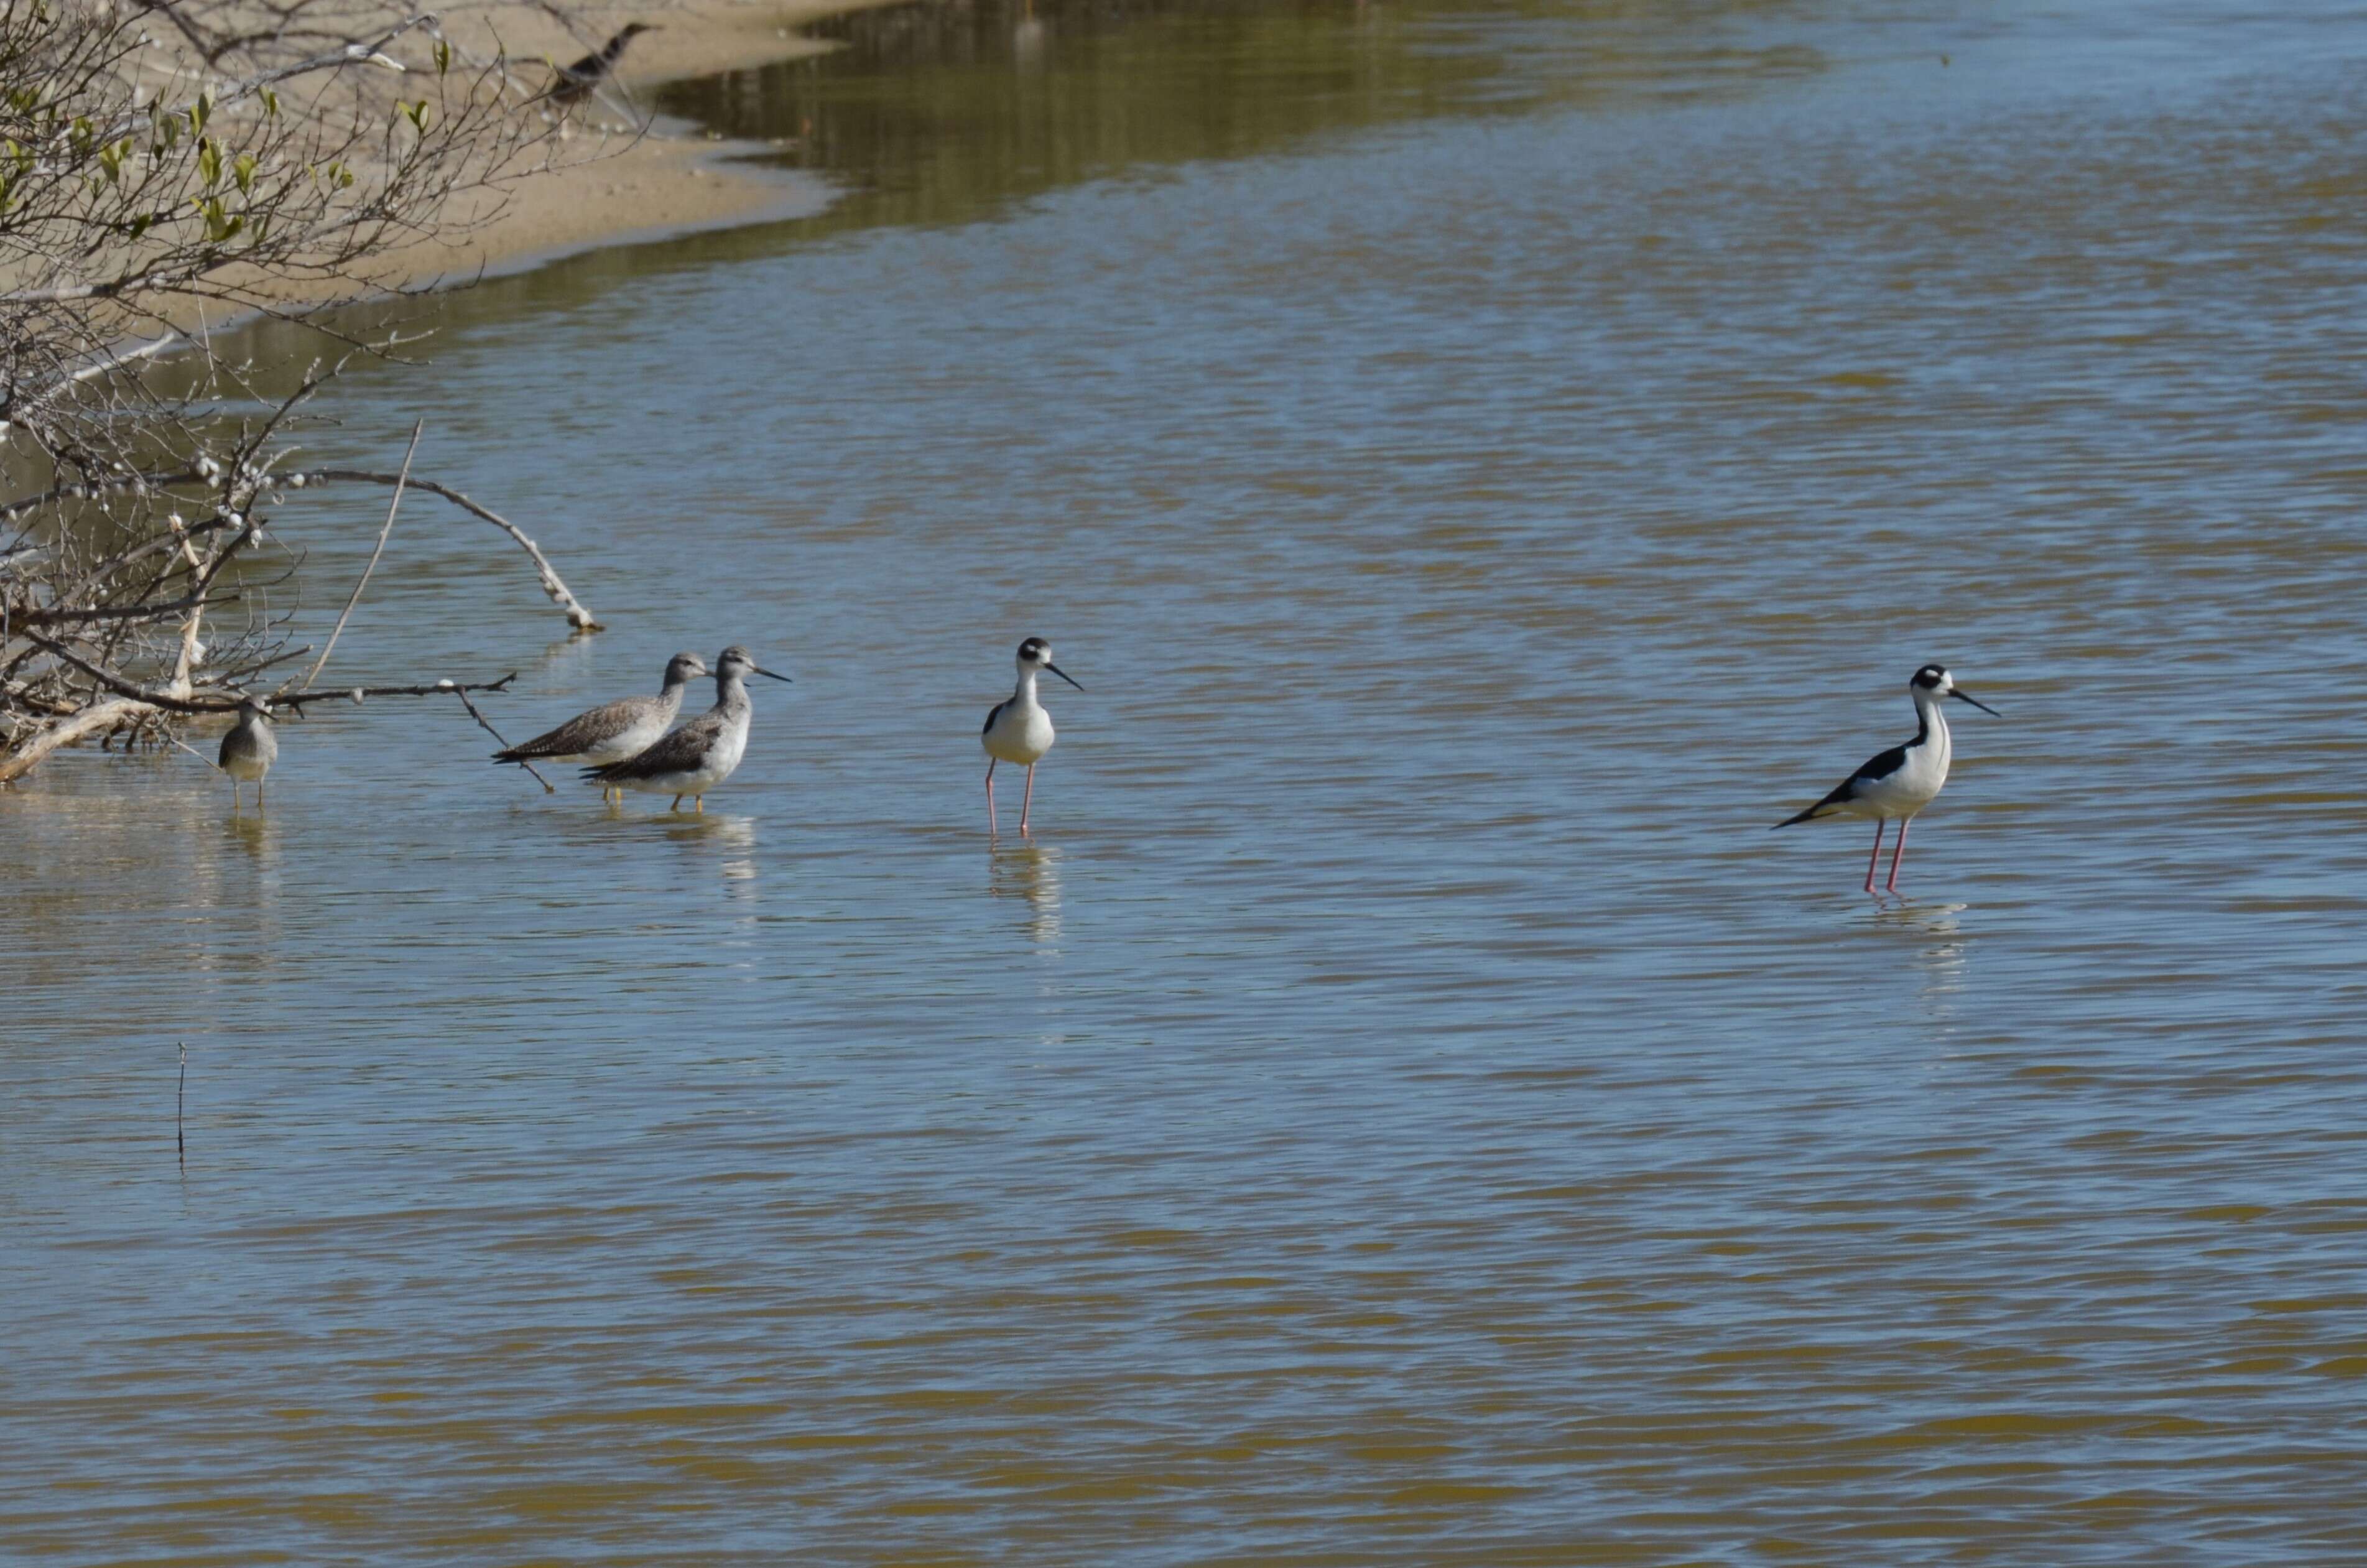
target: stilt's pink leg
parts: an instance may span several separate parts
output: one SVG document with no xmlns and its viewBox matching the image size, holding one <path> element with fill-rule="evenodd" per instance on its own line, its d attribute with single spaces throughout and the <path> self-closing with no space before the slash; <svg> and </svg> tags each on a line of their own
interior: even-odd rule
<svg viewBox="0 0 2367 1568">
<path fill-rule="evenodd" d="M 985 787 L 990 816 L 990 834 L 992 837 L 997 832 L 994 795 L 992 785 L 992 778 L 996 760 L 991 757 L 990 765 L 985 777 Z"/>
<path fill-rule="evenodd" d="M 1897 881 L 1906 842 L 1910 819 L 1903 819 L 1896 845 L 1890 872 L 1886 884 L 1886 892 L 1897 892 Z"/>
<path fill-rule="evenodd" d="M 1870 857 L 1863 890 L 1870 894 L 1874 892 L 1874 878 L 1886 824 L 1883 820 L 1877 819 L 1875 840 Z"/>
<path fill-rule="evenodd" d="M 1023 815 L 1020 830 L 1024 835 L 1028 834 L 1029 811 L 1032 804 L 1032 788 L 1035 765 L 1030 764 L 1027 770 L 1026 781 L 1023 801 Z"/>
</svg>

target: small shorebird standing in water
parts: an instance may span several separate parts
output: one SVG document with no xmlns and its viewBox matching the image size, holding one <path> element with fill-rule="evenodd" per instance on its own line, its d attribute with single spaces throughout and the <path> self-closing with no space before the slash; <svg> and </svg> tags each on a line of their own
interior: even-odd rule
<svg viewBox="0 0 2367 1568">
<path fill-rule="evenodd" d="M 685 687 L 693 678 L 709 673 L 704 661 L 695 653 L 678 653 L 668 662 L 659 694 L 615 700 L 583 712 L 546 733 L 492 755 L 496 763 L 522 764 L 532 761 L 579 762 L 598 767 L 627 760 L 648 749 L 664 735 L 679 713 Z M 621 792 L 613 785 L 603 783 L 603 799 L 621 799 Z"/>
<path fill-rule="evenodd" d="M 219 767 L 233 779 L 233 814 L 238 814 L 240 781 L 254 781 L 257 787 L 256 803 L 259 812 L 264 805 L 264 778 L 276 759 L 278 746 L 265 700 L 249 696 L 241 699 L 237 724 L 223 736 L 219 754 Z"/>
<path fill-rule="evenodd" d="M 1894 894 L 1910 820 L 1938 796 L 1946 779 L 1952 757 L 1952 739 L 1941 700 L 1952 696 L 1994 715 L 1996 711 L 1956 687 L 1950 671 L 1937 665 L 1925 665 L 1909 680 L 1910 692 L 1918 712 L 1919 729 L 1913 740 L 1875 756 L 1819 801 L 1774 827 L 1780 828 L 1840 813 L 1875 820 L 1878 826 L 1863 888 L 1869 894 L 1875 892 L 1874 880 L 1886 824 L 1895 819 L 1900 826 L 1886 890 Z"/>
<path fill-rule="evenodd" d="M 1037 675 L 1046 670 L 1082 691 L 1082 686 L 1053 665 L 1049 644 L 1033 636 L 1022 642 L 1016 653 L 1017 680 L 1013 697 L 990 710 L 980 737 L 991 760 L 985 780 L 991 835 L 997 831 L 992 778 L 996 761 L 1009 761 L 1028 768 L 1020 832 L 1028 834 L 1035 765 L 1048 752 L 1057 738 L 1050 716 L 1037 699 Z"/>
<path fill-rule="evenodd" d="M 744 753 L 753 709 L 742 678 L 752 673 L 787 682 L 789 677 L 761 668 L 745 648 L 734 644 L 721 651 L 713 671 L 718 688 L 718 702 L 703 714 L 666 734 L 637 756 L 602 767 L 583 769 L 583 777 L 611 786 L 674 796 L 669 811 L 676 810 L 685 795 L 694 799 L 696 810 L 703 815 L 703 793 L 723 782 L 736 769 Z"/>
</svg>

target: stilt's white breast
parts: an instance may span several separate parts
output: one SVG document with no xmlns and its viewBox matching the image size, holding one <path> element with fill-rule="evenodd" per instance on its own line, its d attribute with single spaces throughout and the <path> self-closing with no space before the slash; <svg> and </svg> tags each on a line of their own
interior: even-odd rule
<svg viewBox="0 0 2367 1568">
<path fill-rule="evenodd" d="M 1883 778 L 1859 781 L 1851 802 L 1859 814 L 1888 820 L 1912 817 L 1933 801 L 1944 786 L 1952 758 L 1952 738 L 1946 721 L 1935 705 L 1927 717 L 1927 729 L 1920 742 L 1908 746 L 1903 766 Z"/>
<path fill-rule="evenodd" d="M 1057 735 L 1048 711 L 1034 700 L 1015 698 L 997 710 L 982 734 L 982 744 L 991 757 L 1020 765 L 1033 765 L 1052 748 Z"/>
</svg>

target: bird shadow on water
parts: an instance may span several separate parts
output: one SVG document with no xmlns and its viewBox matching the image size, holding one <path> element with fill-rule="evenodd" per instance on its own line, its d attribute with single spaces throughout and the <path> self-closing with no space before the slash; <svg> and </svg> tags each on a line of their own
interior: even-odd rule
<svg viewBox="0 0 2367 1568">
<path fill-rule="evenodd" d="M 1061 929 L 1060 849 L 1024 839 L 1015 842 L 997 841 L 990 850 L 988 890 L 991 898 L 1018 900 L 1026 909 L 1025 927 L 1032 943 L 1048 949 L 1058 942 Z"/>
</svg>

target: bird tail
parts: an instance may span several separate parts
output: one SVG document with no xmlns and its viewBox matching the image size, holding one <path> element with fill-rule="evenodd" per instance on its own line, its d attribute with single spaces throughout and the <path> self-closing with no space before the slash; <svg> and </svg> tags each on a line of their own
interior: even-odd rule
<svg viewBox="0 0 2367 1568">
<path fill-rule="evenodd" d="M 1845 786 L 1843 790 L 1838 790 L 1795 815 L 1772 825 L 1771 831 L 1821 818 L 1837 812 L 1845 795 Z"/>
</svg>

